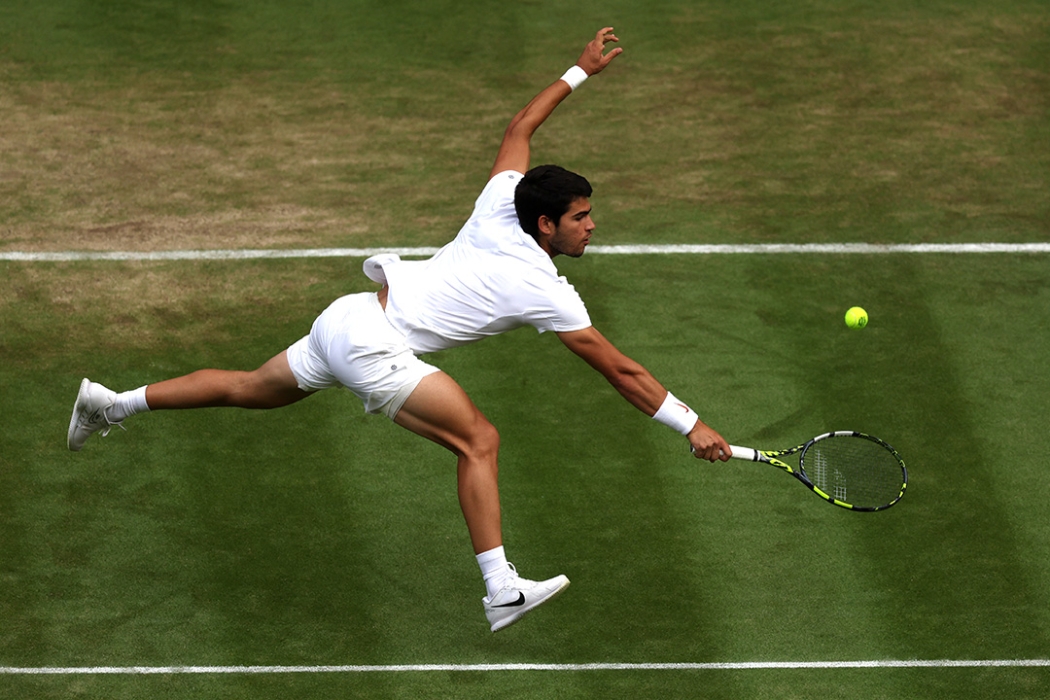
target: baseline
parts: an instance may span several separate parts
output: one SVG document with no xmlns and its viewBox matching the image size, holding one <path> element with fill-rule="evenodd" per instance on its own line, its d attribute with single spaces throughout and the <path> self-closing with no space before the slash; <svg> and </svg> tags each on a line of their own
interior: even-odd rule
<svg viewBox="0 0 1050 700">
<path fill-rule="evenodd" d="M 1050 243 L 970 243 L 948 244 L 924 243 L 915 244 L 816 243 L 794 244 L 778 244 L 642 245 L 588 245 L 588 253 L 621 255 L 661 254 L 722 255 L 731 254 L 1000 254 L 1007 253 L 1040 254 L 1050 253 Z M 374 248 L 264 249 L 173 250 L 167 251 L 118 251 L 0 252 L 0 261 L 21 262 L 214 260 L 284 259 L 293 258 L 368 257 L 381 253 L 394 253 L 408 257 L 429 257 L 440 249 L 435 247 L 379 247 Z"/>
<path fill-rule="evenodd" d="M 152 666 L 46 667 L 0 667 L 0 675 L 157 675 L 180 674 L 252 674 L 355 673 L 498 672 L 531 671 L 578 672 L 591 671 L 696 671 L 903 668 L 1017 668 L 1050 667 L 1050 659 L 954 660 L 915 660 L 804 661 L 788 661 L 701 663 L 592 663 L 572 664 L 560 663 L 448 664 L 275 666 Z"/>
</svg>

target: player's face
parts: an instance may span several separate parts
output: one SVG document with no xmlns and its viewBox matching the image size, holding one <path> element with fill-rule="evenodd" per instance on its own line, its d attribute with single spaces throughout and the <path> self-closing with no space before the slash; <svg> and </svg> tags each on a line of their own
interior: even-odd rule
<svg viewBox="0 0 1050 700">
<path fill-rule="evenodd" d="M 588 198 L 580 197 L 573 201 L 568 210 L 558 222 L 553 233 L 548 242 L 552 257 L 561 254 L 571 257 L 578 257 L 582 256 L 593 232 L 596 227 L 591 217 L 591 207 Z"/>
</svg>

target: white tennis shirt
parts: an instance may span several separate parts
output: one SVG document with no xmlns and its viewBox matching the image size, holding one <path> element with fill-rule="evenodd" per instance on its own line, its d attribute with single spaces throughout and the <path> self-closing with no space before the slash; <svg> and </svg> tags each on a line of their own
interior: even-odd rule
<svg viewBox="0 0 1050 700">
<path fill-rule="evenodd" d="M 382 266 L 390 289 L 385 313 L 393 325 L 405 334 L 409 347 L 417 355 L 463 345 L 529 324 L 541 332 L 549 331 L 564 332 L 584 329 L 591 325 L 585 305 L 573 286 L 560 276 L 550 257 L 519 225 L 513 202 L 515 187 L 524 174 L 506 170 L 489 181 L 476 202 L 472 215 L 455 238 L 430 259 L 419 261 L 395 261 Z"/>
</svg>

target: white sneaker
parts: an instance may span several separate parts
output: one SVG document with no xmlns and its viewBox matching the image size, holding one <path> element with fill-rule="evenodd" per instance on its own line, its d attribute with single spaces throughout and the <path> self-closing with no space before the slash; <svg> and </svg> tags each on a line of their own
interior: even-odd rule
<svg viewBox="0 0 1050 700">
<path fill-rule="evenodd" d="M 482 601 L 492 632 L 496 632 L 515 623 L 527 613 L 560 594 L 570 583 L 567 577 L 562 575 L 540 582 L 520 578 L 512 565 L 508 564 L 511 571 L 502 589 L 491 597 L 486 596 Z"/>
<path fill-rule="evenodd" d="M 96 432 L 101 430 L 103 436 L 107 435 L 111 427 L 115 425 L 124 429 L 120 422 L 111 421 L 106 413 L 115 403 L 116 393 L 101 385 L 90 381 L 86 378 L 82 380 L 70 422 L 67 437 L 67 448 L 72 451 L 80 451 L 89 437 Z"/>
</svg>

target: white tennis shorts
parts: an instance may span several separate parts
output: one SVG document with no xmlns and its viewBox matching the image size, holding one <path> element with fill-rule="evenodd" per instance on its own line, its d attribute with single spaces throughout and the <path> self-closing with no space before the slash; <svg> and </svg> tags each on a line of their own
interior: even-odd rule
<svg viewBox="0 0 1050 700">
<path fill-rule="evenodd" d="M 422 378 L 439 370 L 416 357 L 406 343 L 405 337 L 389 321 L 375 293 L 359 293 L 338 298 L 315 320 L 310 333 L 289 347 L 287 356 L 291 370 L 301 390 L 314 391 L 342 384 L 362 400 L 366 412 L 374 414 L 382 413 L 393 419 Z"/>
</svg>

